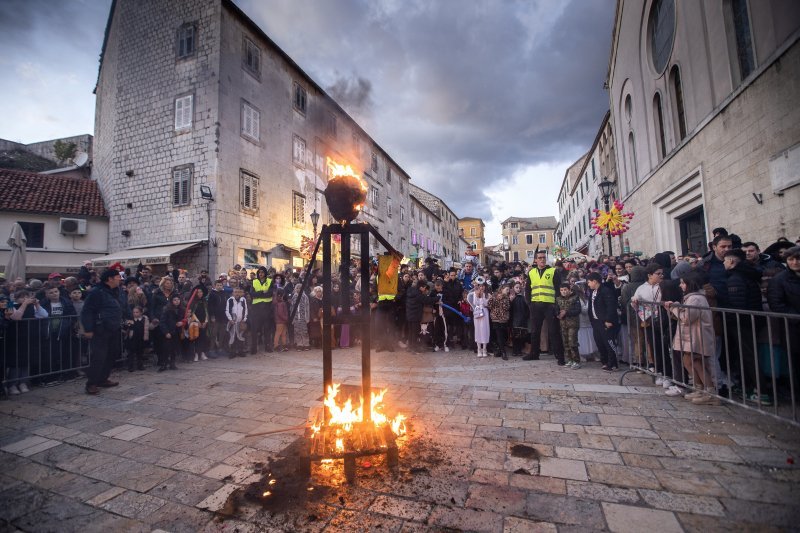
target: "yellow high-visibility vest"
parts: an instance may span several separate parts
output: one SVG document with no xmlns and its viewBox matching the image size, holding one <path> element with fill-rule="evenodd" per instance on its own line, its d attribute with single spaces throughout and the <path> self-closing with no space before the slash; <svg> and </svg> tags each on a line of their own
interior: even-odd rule
<svg viewBox="0 0 800 533">
<path fill-rule="evenodd" d="M 555 268 L 551 267 L 547 268 L 540 277 L 538 269 L 535 267 L 530 270 L 529 274 L 531 291 L 531 302 L 555 303 L 555 295 L 554 280 Z"/>
<path fill-rule="evenodd" d="M 261 282 L 257 277 L 252 283 L 254 288 L 256 292 L 267 291 L 270 287 L 272 283 L 272 278 L 265 278 L 265 282 Z M 262 297 L 254 297 L 252 301 L 253 304 L 262 303 L 268 303 L 272 302 L 272 298 Z"/>
<path fill-rule="evenodd" d="M 387 301 L 394 300 L 396 296 L 393 294 L 384 294 L 378 296 L 378 301 Z"/>
</svg>

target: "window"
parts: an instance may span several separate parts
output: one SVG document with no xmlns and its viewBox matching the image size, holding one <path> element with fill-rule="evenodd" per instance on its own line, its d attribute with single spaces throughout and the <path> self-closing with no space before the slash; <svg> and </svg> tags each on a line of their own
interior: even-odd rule
<svg viewBox="0 0 800 533">
<path fill-rule="evenodd" d="M 473 251 L 477 250 L 477 244 L 474 240 L 471 244 L 471 248 Z"/>
<path fill-rule="evenodd" d="M 519 252 L 515 251 L 514 253 L 513 251 L 513 260 L 515 261 L 519 261 Z"/>
<path fill-rule="evenodd" d="M 657 137 L 657 149 L 659 159 L 663 158 L 666 154 L 666 149 L 664 125 L 661 97 L 659 93 L 656 93 L 653 102 L 653 108 Z"/>
<path fill-rule="evenodd" d="M 255 108 L 243 101 L 242 105 L 241 134 L 253 140 L 258 141 L 260 137 L 260 112 Z"/>
<path fill-rule="evenodd" d="M 195 51 L 195 40 L 196 30 L 194 24 L 184 24 L 179 28 L 178 33 L 177 55 L 179 59 L 193 56 Z"/>
<path fill-rule="evenodd" d="M 243 68 L 257 78 L 260 76 L 260 50 L 254 42 L 245 37 L 244 39 L 243 52 Z"/>
<path fill-rule="evenodd" d="M 387 183 L 391 183 L 392 181 L 392 172 L 391 167 L 387 167 L 387 171 L 386 176 Z"/>
<path fill-rule="evenodd" d="M 191 129 L 193 116 L 193 95 L 186 95 L 175 99 L 175 129 L 176 131 L 180 130 Z"/>
<path fill-rule="evenodd" d="M 244 263 L 252 265 L 255 264 L 260 264 L 259 259 L 260 254 L 258 250 L 244 249 Z"/>
<path fill-rule="evenodd" d="M 374 173 L 378 171 L 378 160 L 377 155 L 374 151 L 371 156 L 371 169 Z"/>
<path fill-rule="evenodd" d="M 651 7 L 648 23 L 648 32 L 650 49 L 652 64 L 656 72 L 660 74 L 664 71 L 672 51 L 675 31 L 675 9 L 674 0 L 655 0 Z"/>
<path fill-rule="evenodd" d="M 533 244 L 533 237 L 531 234 L 527 234 L 526 237 L 526 244 L 530 245 Z"/>
<path fill-rule="evenodd" d="M 400 251 L 405 255 L 406 249 L 406 241 L 405 237 L 401 237 Z"/>
<path fill-rule="evenodd" d="M 404 184 L 402 179 L 401 178 L 399 183 L 400 185 L 400 190 L 401 194 L 404 193 Z"/>
<path fill-rule="evenodd" d="M 373 207 L 377 208 L 379 203 L 379 192 L 376 186 L 371 186 L 371 200 Z"/>
<path fill-rule="evenodd" d="M 629 159 L 631 174 L 632 179 L 634 184 L 638 182 L 638 168 L 636 156 L 635 141 L 633 132 L 630 132 L 628 138 L 628 145 Z"/>
<path fill-rule="evenodd" d="M 517 229 L 518 227 L 518 223 L 516 222 L 512 222 L 510 223 L 511 229 Z"/>
<path fill-rule="evenodd" d="M 26 248 L 44 248 L 44 223 L 25 222 L 17 221 L 26 236 Z M 14 281 L 13 279 L 8 281 Z"/>
<path fill-rule="evenodd" d="M 405 209 L 402 205 L 400 208 L 400 217 L 401 223 L 404 223 L 405 221 Z"/>
<path fill-rule="evenodd" d="M 725 5 L 730 47 L 731 50 L 735 50 L 735 57 L 733 61 L 733 68 L 737 81 L 736 85 L 746 78 L 755 68 L 755 63 L 747 2 L 747 0 L 728 0 Z"/>
<path fill-rule="evenodd" d="M 392 217 L 392 199 L 387 197 L 387 215 L 388 217 Z"/>
<path fill-rule="evenodd" d="M 539 244 L 546 244 L 547 233 L 540 233 L 539 232 L 538 237 Z"/>
<path fill-rule="evenodd" d="M 244 171 L 240 171 L 240 205 L 242 210 L 255 213 L 254 212 L 258 211 L 259 204 L 258 200 L 259 192 L 259 178 L 254 175 Z"/>
<path fill-rule="evenodd" d="M 632 115 L 632 100 L 630 95 L 627 95 L 625 99 L 624 106 L 625 117 L 628 123 L 630 123 Z"/>
<path fill-rule="evenodd" d="M 430 215 L 426 214 L 426 227 L 429 228 L 431 227 L 431 222 Z"/>
<path fill-rule="evenodd" d="M 172 203 L 173 207 L 188 205 L 190 201 L 191 182 L 193 165 L 184 165 L 184 166 L 172 168 Z"/>
<path fill-rule="evenodd" d="M 305 116 L 307 105 L 307 92 L 301 85 L 294 81 L 293 87 L 294 89 L 293 108 L 301 113 Z"/>
<path fill-rule="evenodd" d="M 670 79 L 673 99 L 675 103 L 675 113 L 677 121 L 679 139 L 682 140 L 686 137 L 686 123 L 684 101 L 683 102 L 682 84 L 680 70 L 678 66 L 674 65 L 670 72 Z"/>
<path fill-rule="evenodd" d="M 335 138 L 337 135 L 337 119 L 334 113 L 328 113 L 327 127 L 328 133 L 331 137 Z"/>
<path fill-rule="evenodd" d="M 528 258 L 533 258 L 534 256 L 534 250 L 527 250 L 526 254 Z"/>
<path fill-rule="evenodd" d="M 477 236 L 477 231 L 475 227 L 471 227 L 470 230 L 470 236 Z"/>
<path fill-rule="evenodd" d="M 518 240 L 518 236 L 517 235 L 513 235 L 515 236 L 512 236 L 512 245 L 517 245 L 519 244 Z"/>
<path fill-rule="evenodd" d="M 293 225 L 299 227 L 305 227 L 305 196 L 297 192 L 293 191 L 292 214 Z"/>
<path fill-rule="evenodd" d="M 293 163 L 303 168 L 305 162 L 306 143 L 305 140 L 297 135 L 293 135 Z"/>
</svg>

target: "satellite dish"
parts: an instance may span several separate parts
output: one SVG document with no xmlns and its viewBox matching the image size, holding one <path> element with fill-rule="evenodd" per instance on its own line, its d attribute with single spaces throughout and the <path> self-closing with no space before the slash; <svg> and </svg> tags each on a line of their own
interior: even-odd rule
<svg viewBox="0 0 800 533">
<path fill-rule="evenodd" d="M 75 165 L 79 167 L 83 167 L 88 162 L 89 158 L 88 154 L 85 152 L 80 152 L 74 157 L 73 161 Z"/>
</svg>

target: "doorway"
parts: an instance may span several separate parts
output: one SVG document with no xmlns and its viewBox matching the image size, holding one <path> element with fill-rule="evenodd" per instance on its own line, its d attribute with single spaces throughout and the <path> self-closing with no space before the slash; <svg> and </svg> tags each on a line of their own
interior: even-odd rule
<svg viewBox="0 0 800 533">
<path fill-rule="evenodd" d="M 681 239 L 681 254 L 685 255 L 690 252 L 696 253 L 701 256 L 707 252 L 706 229 L 705 225 L 704 210 L 700 207 L 679 218 L 680 233 Z"/>
</svg>

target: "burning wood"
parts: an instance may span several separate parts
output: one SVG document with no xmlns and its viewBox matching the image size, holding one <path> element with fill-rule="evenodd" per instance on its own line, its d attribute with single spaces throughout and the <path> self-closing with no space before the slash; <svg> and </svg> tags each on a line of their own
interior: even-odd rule
<svg viewBox="0 0 800 533">
<path fill-rule="evenodd" d="M 334 219 L 342 223 L 343 225 L 355 219 L 361 211 L 366 203 L 368 187 L 366 182 L 348 165 L 343 165 L 327 158 L 327 164 L 331 178 L 324 193 L 330 212 Z"/>
</svg>

